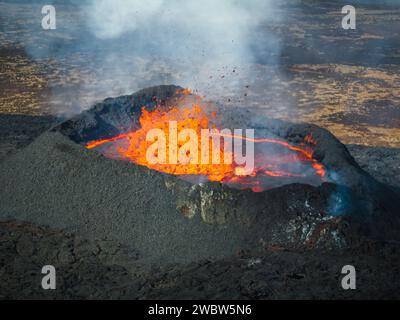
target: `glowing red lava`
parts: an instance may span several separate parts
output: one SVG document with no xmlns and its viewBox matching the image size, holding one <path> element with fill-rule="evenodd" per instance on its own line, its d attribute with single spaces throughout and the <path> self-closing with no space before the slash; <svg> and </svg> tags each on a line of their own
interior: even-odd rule
<svg viewBox="0 0 400 320">
<path fill-rule="evenodd" d="M 92 141 L 86 144 L 86 148 L 90 149 L 101 147 L 101 152 L 109 158 L 122 159 L 165 173 L 182 176 L 202 176 L 211 181 L 218 181 L 242 189 L 251 189 L 256 192 L 268 189 L 270 185 L 279 185 L 293 182 L 322 181 L 326 173 L 324 166 L 316 161 L 313 157 L 313 151 L 311 147 L 305 145 L 311 145 L 316 143 L 309 135 L 301 146 L 292 145 L 285 141 L 266 138 L 261 139 L 232 134 L 219 134 L 221 141 L 226 138 L 237 139 L 254 143 L 255 148 L 254 170 L 249 173 L 241 172 L 243 167 L 232 162 L 223 161 L 224 157 L 229 156 L 223 147 L 224 143 L 209 143 L 207 152 L 209 156 L 217 151 L 221 161 L 193 161 L 189 163 L 178 163 L 169 159 L 171 155 L 170 144 L 158 144 L 158 153 L 162 153 L 168 156 L 166 163 L 149 163 L 146 154 L 151 143 L 146 138 L 149 131 L 156 128 L 164 131 L 168 142 L 171 137 L 170 128 L 171 121 L 176 122 L 177 132 L 189 128 L 195 131 L 200 138 L 202 129 L 217 128 L 213 121 L 218 115 L 214 112 L 208 115 L 204 108 L 197 104 L 193 104 L 189 107 L 155 108 L 152 112 L 143 107 L 140 119 L 140 128 L 134 131 L 126 132 L 110 138 Z M 202 152 L 201 145 L 197 144 L 198 151 L 187 155 L 192 157 L 201 157 Z M 187 139 L 181 141 L 175 137 L 178 150 L 187 144 Z"/>
</svg>

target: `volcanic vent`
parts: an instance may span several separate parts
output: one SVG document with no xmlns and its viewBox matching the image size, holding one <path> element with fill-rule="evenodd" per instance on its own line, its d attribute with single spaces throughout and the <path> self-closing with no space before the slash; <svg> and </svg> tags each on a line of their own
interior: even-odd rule
<svg viewBox="0 0 400 320">
<path fill-rule="evenodd" d="M 344 146 L 327 131 L 312 125 L 288 123 L 261 117 L 243 108 L 226 108 L 208 102 L 182 88 L 174 86 L 159 86 L 140 91 L 132 95 L 106 99 L 89 110 L 51 129 L 26 148 L 3 162 L 0 171 L 0 177 L 4 186 L 0 191 L 2 214 L 79 232 L 88 237 L 110 239 L 123 243 L 143 259 L 154 262 L 189 261 L 212 257 L 221 257 L 234 254 L 242 250 L 260 250 L 271 246 L 292 247 L 346 247 L 363 238 L 397 239 L 399 222 L 397 211 L 398 195 L 373 179 L 359 168 Z M 220 145 L 211 143 L 206 148 L 209 152 L 209 163 L 149 164 L 143 156 L 147 149 L 146 132 L 152 128 L 162 129 L 168 141 L 171 137 L 171 121 L 176 124 L 176 132 L 188 127 L 201 134 L 201 129 L 218 129 Z M 223 158 L 230 155 L 234 158 L 236 150 L 222 148 L 227 137 L 242 147 L 242 155 L 247 151 L 249 139 L 254 143 L 254 170 L 241 175 L 244 164 L 225 162 L 221 164 L 212 163 L 211 156 L 215 151 Z M 220 130 L 224 128 L 237 129 L 254 129 L 254 138 Z M 196 152 L 199 159 L 203 151 L 199 142 L 196 148 L 182 154 L 190 160 Z M 170 145 L 156 151 L 170 156 Z M 176 146 L 179 151 L 184 143 L 183 139 Z"/>
<path fill-rule="evenodd" d="M 224 115 L 217 114 L 217 108 L 210 103 L 203 102 L 199 96 L 192 95 L 190 91 L 177 89 L 176 93 L 170 98 L 160 101 L 154 98 L 154 104 L 142 106 L 140 110 L 136 110 L 129 130 L 120 129 L 120 133 L 109 137 L 109 133 L 103 132 L 103 138 L 84 143 L 88 149 L 98 148 L 106 157 L 129 161 L 158 171 L 180 176 L 193 181 L 216 181 L 238 189 L 250 189 L 257 193 L 270 188 L 292 183 L 305 183 L 313 185 L 319 185 L 326 180 L 326 172 L 323 165 L 313 158 L 313 152 L 312 148 L 316 143 L 311 136 L 306 136 L 302 143 L 291 144 L 272 134 L 265 129 L 258 128 L 256 133 L 260 137 L 242 135 L 243 129 L 235 130 L 218 128 L 224 121 Z M 159 145 L 157 140 L 155 147 L 157 155 L 162 154 L 163 162 L 149 163 L 148 152 L 150 143 L 146 138 L 148 133 L 155 129 L 161 130 L 163 143 Z M 244 163 L 243 151 L 248 152 L 246 143 L 251 143 L 251 169 L 246 169 L 246 165 L 239 165 L 232 160 L 240 157 Z M 179 139 L 182 132 L 188 128 L 193 130 L 194 135 L 184 134 L 183 139 Z"/>
</svg>

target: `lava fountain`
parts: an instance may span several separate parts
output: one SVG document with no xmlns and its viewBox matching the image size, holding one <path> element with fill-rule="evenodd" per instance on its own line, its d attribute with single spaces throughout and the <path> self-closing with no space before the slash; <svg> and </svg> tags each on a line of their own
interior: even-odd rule
<svg viewBox="0 0 400 320">
<path fill-rule="evenodd" d="M 304 141 L 296 145 L 278 139 L 262 136 L 265 132 L 256 132 L 256 137 L 250 137 L 229 133 L 218 127 L 219 115 L 214 111 L 207 110 L 207 105 L 197 96 L 197 102 L 188 104 L 180 101 L 174 105 L 167 107 L 157 104 L 151 111 L 142 106 L 138 128 L 107 138 L 88 142 L 85 146 L 89 149 L 97 148 L 104 155 L 109 158 L 129 161 L 162 172 L 179 176 L 185 179 L 198 182 L 207 180 L 222 183 L 238 189 L 250 189 L 257 193 L 270 188 L 295 182 L 319 185 L 325 180 L 326 172 L 324 166 L 313 158 L 313 147 L 316 143 L 311 136 L 307 136 Z M 159 152 L 169 156 L 165 163 L 149 163 L 147 153 L 151 144 L 147 139 L 148 131 L 158 129 L 165 133 L 165 140 L 169 142 L 172 138 L 176 143 L 176 151 L 184 152 L 189 160 L 185 163 L 172 161 L 171 144 L 157 142 L 156 157 Z M 254 144 L 254 165 L 251 172 L 245 172 L 244 167 L 226 159 L 233 159 L 237 156 L 236 151 L 226 147 L 227 139 L 239 143 L 250 142 Z M 192 129 L 198 137 L 204 137 L 203 133 L 206 128 L 215 134 L 205 138 L 212 140 L 200 144 L 196 142 L 196 150 L 184 148 L 188 141 L 187 137 L 180 139 L 176 134 L 186 129 Z M 176 127 L 171 133 L 171 123 L 176 123 Z M 180 94 L 189 95 L 190 91 L 186 90 Z M 204 155 L 208 158 L 204 162 Z"/>
</svg>

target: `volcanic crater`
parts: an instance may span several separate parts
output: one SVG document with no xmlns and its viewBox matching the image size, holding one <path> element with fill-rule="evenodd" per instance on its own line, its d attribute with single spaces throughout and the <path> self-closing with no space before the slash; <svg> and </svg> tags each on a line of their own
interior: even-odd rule
<svg viewBox="0 0 400 320">
<path fill-rule="evenodd" d="M 0 191 L 2 218 L 13 218 L 65 229 L 91 238 L 111 239 L 124 244 L 144 262 L 159 263 L 184 262 L 229 256 L 241 251 L 256 251 L 271 247 L 292 248 L 348 248 L 366 239 L 399 240 L 399 195 L 388 187 L 378 182 L 360 168 L 344 146 L 328 131 L 311 124 L 296 124 L 262 117 L 242 107 L 232 108 L 210 103 L 178 86 L 158 86 L 145 89 L 131 95 L 105 99 L 88 110 L 48 130 L 27 147 L 4 160 L 0 169 L 0 178 L 4 186 Z M 137 134 L 149 124 L 165 125 L 172 108 L 180 121 L 196 120 L 197 129 L 213 125 L 218 128 L 253 128 L 255 132 L 255 176 L 234 176 L 232 164 L 222 167 L 212 165 L 189 165 L 189 172 L 182 166 L 148 166 L 141 161 L 143 136 Z M 182 106 L 190 110 L 187 114 Z M 199 104 L 201 109 L 192 108 Z"/>
</svg>

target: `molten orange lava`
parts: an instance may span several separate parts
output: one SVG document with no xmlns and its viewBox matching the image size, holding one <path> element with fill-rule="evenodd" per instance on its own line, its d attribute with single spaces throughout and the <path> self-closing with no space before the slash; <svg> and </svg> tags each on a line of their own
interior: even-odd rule
<svg viewBox="0 0 400 320">
<path fill-rule="evenodd" d="M 271 139 L 251 139 L 256 145 L 271 144 L 274 148 L 283 149 L 280 153 L 256 155 L 254 171 L 250 175 L 244 176 L 237 175 L 241 168 L 234 163 L 224 163 L 224 143 L 220 143 L 220 164 L 205 164 L 169 164 L 169 160 L 164 164 L 150 164 L 145 156 L 151 142 L 146 141 L 146 134 L 153 129 L 162 129 L 166 135 L 167 141 L 169 141 L 169 121 L 177 121 L 177 132 L 189 128 L 194 130 L 200 138 L 202 129 L 216 128 L 214 122 L 216 115 L 215 111 L 208 115 L 200 105 L 194 104 L 184 108 L 172 107 L 168 109 L 156 107 L 152 112 L 143 107 L 140 119 L 140 126 L 138 130 L 121 134 L 107 139 L 92 141 L 87 144 L 86 148 L 90 149 L 104 145 L 110 145 L 102 150 L 105 155 L 112 158 L 126 159 L 137 164 L 145 166 L 158 171 L 176 175 L 200 175 L 205 176 L 211 181 L 216 181 L 247 186 L 256 192 L 264 190 L 261 178 L 298 178 L 305 177 L 304 169 L 291 171 L 291 164 L 300 164 L 312 169 L 312 174 L 321 178 L 325 176 L 325 168 L 313 158 L 312 148 L 294 146 L 284 141 Z M 231 138 L 244 140 L 249 139 L 245 136 L 230 135 Z M 178 140 L 178 150 L 187 142 Z M 209 143 L 209 154 L 212 155 L 214 144 Z M 165 146 L 165 154 L 169 155 L 169 145 L 168 142 Z M 200 145 L 198 155 L 201 155 Z M 226 135 L 220 134 L 221 139 Z"/>
</svg>

